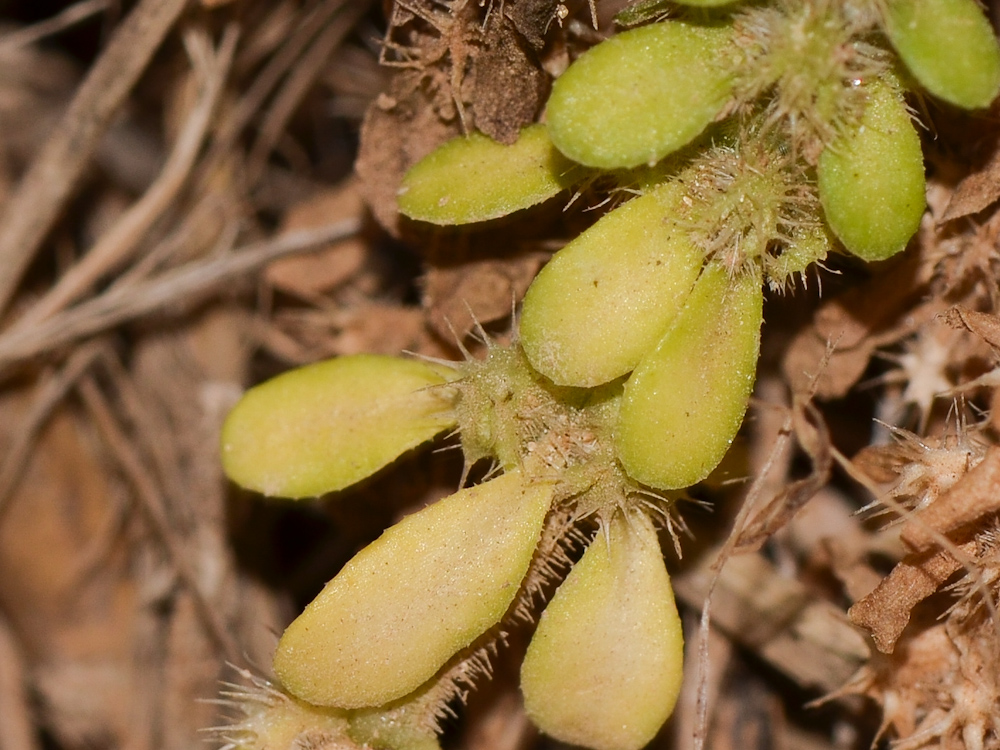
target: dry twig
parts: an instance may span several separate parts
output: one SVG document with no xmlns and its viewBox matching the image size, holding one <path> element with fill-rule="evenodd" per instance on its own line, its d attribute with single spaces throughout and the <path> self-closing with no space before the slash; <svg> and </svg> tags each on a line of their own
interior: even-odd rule
<svg viewBox="0 0 1000 750">
<path fill-rule="evenodd" d="M 74 352 L 58 373 L 42 378 L 31 409 L 23 424 L 18 427 L 15 440 L 0 463 L 0 523 L 9 501 L 16 489 L 20 478 L 28 463 L 28 459 L 40 433 L 53 411 L 79 379 L 93 364 L 105 349 L 102 344 L 96 343 L 81 347 Z"/>
<path fill-rule="evenodd" d="M 188 30 L 183 37 L 200 91 L 200 97 L 187 120 L 160 174 L 141 199 L 132 206 L 75 266 L 65 273 L 56 285 L 19 320 L 13 330 L 24 330 L 51 316 L 80 297 L 99 279 L 124 264 L 137 248 L 143 236 L 174 200 L 187 179 L 203 142 L 217 103 L 222 92 L 238 36 L 235 25 L 226 28 L 217 51 L 212 51 L 210 38 L 201 30 Z"/>
<path fill-rule="evenodd" d="M 111 406 L 92 378 L 86 378 L 80 383 L 79 391 L 98 429 L 127 478 L 136 491 L 140 507 L 155 536 L 163 548 L 178 578 L 192 595 L 197 614 L 222 657 L 234 662 L 240 659 L 241 653 L 214 607 L 202 590 L 182 543 L 178 539 L 169 521 L 163 496 L 155 480 L 148 472 L 141 457 L 114 416 Z"/>
<path fill-rule="evenodd" d="M 25 271 L 77 183 L 111 120 L 187 4 L 187 0 L 141 0 L 119 27 L 111 40 L 78 88 L 67 111 L 0 214 L 0 267 L 5 268 L 0 278 L 0 311 L 6 308 L 16 291 Z"/>
<path fill-rule="evenodd" d="M 307 251 L 350 236 L 360 230 L 360 219 L 351 219 L 320 228 L 287 233 L 271 240 L 258 243 L 222 256 L 193 262 L 146 281 L 138 281 L 125 287 L 116 287 L 93 299 L 52 317 L 28 330 L 11 332 L 0 336 L 0 372 L 19 362 L 173 305 L 178 309 L 188 309 L 223 284 L 240 277 L 277 258 Z"/>
<path fill-rule="evenodd" d="M 34 44 L 44 38 L 58 33 L 92 16 L 105 10 L 111 6 L 113 0 L 80 0 L 54 16 L 32 25 L 0 36 L 0 46 L 6 50 L 21 48 Z"/>
<path fill-rule="evenodd" d="M 29 708 L 24 664 L 15 635 L 8 626 L 4 618 L 0 615 L 0 728 L 0 750 L 41 750 L 32 721 L 32 712 Z"/>
</svg>

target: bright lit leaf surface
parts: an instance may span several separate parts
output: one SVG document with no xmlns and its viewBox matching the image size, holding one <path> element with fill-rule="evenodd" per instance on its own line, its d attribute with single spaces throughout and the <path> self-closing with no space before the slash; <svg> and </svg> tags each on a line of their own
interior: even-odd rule
<svg viewBox="0 0 1000 750">
<path fill-rule="evenodd" d="M 615 440 L 618 455 L 629 477 L 659 489 L 677 489 L 690 486 L 704 479 L 722 460 L 742 422 L 754 381 L 759 346 L 763 299 L 760 276 L 744 272 L 730 279 L 724 267 L 711 263 L 703 272 L 678 319 L 656 347 L 640 363 L 626 383 Z"/>
<path fill-rule="evenodd" d="M 734 62 L 731 29 L 668 21 L 621 32 L 582 54 L 555 83 L 547 107 L 549 133 L 556 146 L 570 158 L 588 166 L 611 169 L 626 168 L 653 163 L 695 139 L 730 100 Z"/>
<path fill-rule="evenodd" d="M 871 85 L 864 115 L 860 123 L 849 129 L 821 154 L 817 170 L 819 194 L 828 224 L 847 249 L 867 261 L 883 260 L 902 250 L 919 227 L 926 203 L 923 159 L 920 141 L 902 98 L 888 85 L 876 82 Z"/>
<path fill-rule="evenodd" d="M 321 362 L 292 370 L 249 390 L 227 418 L 222 431 L 222 459 L 226 474 L 239 485 L 266 495 L 294 498 L 312 497 L 344 488 L 364 479 L 408 451 L 455 424 L 446 394 L 429 386 L 439 386 L 455 375 L 444 368 L 417 361 L 377 355 L 354 355 Z"/>
<path fill-rule="evenodd" d="M 669 184 L 631 201 L 609 213 L 557 253 L 534 280 L 525 297 L 521 323 L 521 342 L 533 367 L 559 385 L 592 386 L 605 383 L 632 370 L 646 352 L 654 347 L 684 304 L 702 265 L 702 254 L 695 248 L 686 232 L 670 219 L 680 199 L 682 188 Z"/>
<path fill-rule="evenodd" d="M 527 127 L 512 146 L 501 144 L 480 133 L 454 139 L 441 146 L 411 168 L 403 180 L 398 199 L 400 211 L 408 217 L 440 225 L 458 225 L 495 219 L 545 201 L 580 180 L 585 171 L 563 156 L 552 144 L 544 124 Z"/>
<path fill-rule="evenodd" d="M 914 77 L 932 94 L 958 106 L 970 109 L 987 107 L 1000 91 L 1000 48 L 994 31 L 977 0 L 890 0 L 887 4 L 887 32 L 893 45 Z"/>
<path fill-rule="evenodd" d="M 683 633 L 654 526 L 643 513 L 628 518 L 618 515 L 605 534 L 599 533 L 563 583 L 541 617 L 522 666 L 521 683 L 528 715 L 543 731 L 561 741 L 598 750 L 638 750 L 651 741 L 672 711 L 681 687 L 683 660 Z"/>
<path fill-rule="evenodd" d="M 356 555 L 287 629 L 279 642 L 273 667 L 287 691 L 311 704 L 353 708 L 381 705 L 407 695 L 432 677 L 451 657 L 499 621 L 513 601 L 532 558 L 552 497 L 552 484 L 527 480 L 517 469 L 488 482 L 461 491 L 403 519 Z"/>
</svg>

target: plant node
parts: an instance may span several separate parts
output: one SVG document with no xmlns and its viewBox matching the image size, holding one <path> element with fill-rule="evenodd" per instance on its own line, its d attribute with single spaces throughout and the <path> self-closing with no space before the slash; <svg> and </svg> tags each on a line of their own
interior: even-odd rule
<svg viewBox="0 0 1000 750">
<path fill-rule="evenodd" d="M 834 140 L 845 124 L 856 121 L 864 110 L 865 97 L 860 88 L 861 82 L 886 72 L 889 58 L 883 50 L 865 40 L 878 20 L 872 3 L 861 0 L 834 1 L 830 0 L 783 0 L 771 5 L 752 8 L 737 17 L 735 41 L 744 56 L 743 70 L 749 71 L 737 85 L 738 100 L 745 108 L 765 97 L 771 97 L 764 114 L 767 127 L 785 128 L 795 149 L 814 165 L 822 149 Z"/>
<path fill-rule="evenodd" d="M 714 147 L 684 172 L 679 179 L 688 192 L 680 222 L 706 257 L 721 262 L 731 277 L 759 266 L 772 287 L 783 287 L 791 275 L 802 272 L 808 265 L 825 257 L 829 245 L 819 218 L 819 203 L 813 182 L 808 177 L 805 166 L 761 127 L 745 127 L 733 141 Z"/>
</svg>

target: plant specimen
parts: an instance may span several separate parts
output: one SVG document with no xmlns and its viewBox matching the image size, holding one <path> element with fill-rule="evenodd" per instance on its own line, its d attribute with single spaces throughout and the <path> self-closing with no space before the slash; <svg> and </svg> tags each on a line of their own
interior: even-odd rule
<svg viewBox="0 0 1000 750">
<path fill-rule="evenodd" d="M 511 618 L 533 619 L 548 582 L 562 577 L 572 545 L 587 545 L 541 614 L 520 674 L 526 710 L 543 732 L 597 750 L 639 750 L 668 719 L 681 687 L 682 632 L 658 540 L 656 521 L 674 531 L 677 492 L 704 480 L 721 461 L 740 427 L 753 385 L 763 316 L 764 287 L 781 291 L 831 252 L 845 251 L 870 262 L 901 252 L 921 222 L 925 204 L 922 149 L 903 94 L 917 88 L 966 109 L 988 105 L 1000 88 L 1000 49 L 975 0 L 777 0 L 769 3 L 688 2 L 669 20 L 657 20 L 664 2 L 639 2 L 619 16 L 625 30 L 585 52 L 555 81 L 543 124 L 531 125 L 511 147 L 476 134 L 448 143 L 411 169 L 400 190 L 400 209 L 413 219 L 449 226 L 492 220 L 552 198 L 571 187 L 608 190 L 613 208 L 551 258 L 524 298 L 518 341 L 508 348 L 486 341 L 486 357 L 452 364 L 360 355 L 305 367 L 251 390 L 227 421 L 222 440 L 227 473 L 241 485 L 269 495 L 304 498 L 347 487 L 446 430 L 457 433 L 468 469 L 484 458 L 493 463 L 489 477 L 404 519 L 352 559 L 283 635 L 273 665 L 284 693 L 267 693 L 232 732 L 236 744 L 269 746 L 270 713 L 294 707 L 295 717 L 323 716 L 323 736 L 395 750 L 435 747 L 438 717 L 488 666 L 488 647 Z M 581 538 L 584 521 L 597 527 L 592 539 Z"/>
</svg>

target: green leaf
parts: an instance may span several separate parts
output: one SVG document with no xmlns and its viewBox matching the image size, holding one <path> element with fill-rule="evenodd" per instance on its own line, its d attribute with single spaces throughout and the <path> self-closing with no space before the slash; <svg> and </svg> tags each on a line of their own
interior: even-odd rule
<svg viewBox="0 0 1000 750">
<path fill-rule="evenodd" d="M 893 45 L 912 74 L 931 94 L 963 108 L 982 108 L 988 106 L 1000 91 L 1000 47 L 993 29 L 976 0 L 889 0 L 887 6 L 886 31 Z"/>
<path fill-rule="evenodd" d="M 607 169 L 625 168 L 654 163 L 693 140 L 716 117 L 731 98 L 735 57 L 731 28 L 702 26 L 676 21 L 669 21 L 622 32 L 595 46 L 577 59 L 555 83 L 547 107 L 547 119 L 551 140 L 567 157 L 589 166 Z"/>
<path fill-rule="evenodd" d="M 357 749 L 366 748 L 373 750 L 442 750 L 434 730 L 428 727 L 427 714 L 434 712 L 424 705 L 423 696 L 418 695 L 412 703 L 408 700 L 400 705 L 393 704 L 392 707 L 377 707 L 351 712 L 349 736 Z"/>
<path fill-rule="evenodd" d="M 521 684 L 528 716 L 545 732 L 561 741 L 598 750 L 638 750 L 651 741 L 672 711 L 680 691 L 683 672 L 683 632 L 653 524 L 643 513 L 626 518 L 618 514 L 605 535 L 599 533 L 565 580 L 542 615 L 522 665 Z"/>
<path fill-rule="evenodd" d="M 448 397 L 437 387 L 457 375 L 450 370 L 417 361 L 379 355 L 357 355 L 330 360 L 295 369 L 249 390 L 228 416 L 222 430 L 222 460 L 225 473 L 239 485 L 266 495 L 294 498 L 310 497 L 345 488 L 367 477 L 405 453 L 455 424 Z"/>
<path fill-rule="evenodd" d="M 607 382 L 632 370 L 646 352 L 653 348 L 680 310 L 701 268 L 702 256 L 686 234 L 671 218 L 682 196 L 682 188 L 668 184 L 615 209 L 553 256 L 529 287 L 524 300 L 521 325 L 521 341 L 530 362 L 540 372 L 559 385 L 592 386 Z"/>
<path fill-rule="evenodd" d="M 629 477 L 658 489 L 681 489 L 701 481 L 719 464 L 740 428 L 752 389 L 758 355 L 763 299 L 760 276 L 747 272 L 730 279 L 722 265 L 709 264 L 697 282 L 681 315 L 656 348 L 643 359 L 626 383 L 615 440 L 616 451 Z"/>
<path fill-rule="evenodd" d="M 919 226 L 926 205 L 923 159 L 920 141 L 903 101 L 897 92 L 888 84 L 876 81 L 869 85 L 865 112 L 860 122 L 849 128 L 821 154 L 817 168 L 818 188 L 827 223 L 846 248 L 854 254 L 868 261 L 882 260 L 902 251 Z"/>
<path fill-rule="evenodd" d="M 273 667 L 284 687 L 292 694 L 312 704 L 351 708 L 375 707 L 408 695 L 433 676 L 450 658 L 499 621 L 513 601 L 532 558 L 552 498 L 553 484 L 530 480 L 514 470 L 497 479 L 461 491 L 403 519 L 356 555 L 287 629 L 279 642 Z"/>
<path fill-rule="evenodd" d="M 479 133 L 451 140 L 414 165 L 404 177 L 398 199 L 400 211 L 410 218 L 441 225 L 459 225 L 495 219 L 545 201 L 582 179 L 586 171 L 567 159 L 553 147 L 544 125 L 533 125 L 522 131 L 517 142 L 509 146 L 498 143 Z"/>
</svg>

